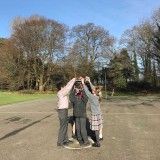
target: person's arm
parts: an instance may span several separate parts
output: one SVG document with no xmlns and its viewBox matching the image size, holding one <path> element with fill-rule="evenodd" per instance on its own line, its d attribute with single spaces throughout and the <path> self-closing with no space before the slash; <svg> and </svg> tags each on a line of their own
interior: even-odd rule
<svg viewBox="0 0 160 160">
<path fill-rule="evenodd" d="M 83 87 L 85 92 L 89 99 L 90 98 L 92 97 L 92 93 L 90 92 L 85 84 L 83 84 Z"/>
<path fill-rule="evenodd" d="M 95 87 L 90 81 L 91 90 L 92 88 L 92 91 Z"/>
<path fill-rule="evenodd" d="M 91 83 L 90 77 L 86 77 L 86 78 L 89 83 L 92 90 L 96 87 Z"/>
<path fill-rule="evenodd" d="M 83 98 L 82 96 L 84 103 L 87 103 L 88 99 L 88 96 L 87 96 L 85 91 L 83 89 L 82 92 Z"/>
<path fill-rule="evenodd" d="M 75 102 L 75 92 L 76 94 L 75 90 L 74 90 L 70 92 L 69 98 L 72 104 L 73 103 Z"/>
<path fill-rule="evenodd" d="M 89 99 L 91 99 L 93 95 L 92 94 L 88 89 L 88 88 L 85 84 L 84 82 L 84 78 L 81 78 L 82 84 L 85 92 Z"/>
<path fill-rule="evenodd" d="M 69 93 L 73 86 L 75 82 L 75 78 L 73 78 L 73 79 L 69 81 L 65 87 L 61 92 L 61 95 L 64 96 L 65 96 Z"/>
</svg>

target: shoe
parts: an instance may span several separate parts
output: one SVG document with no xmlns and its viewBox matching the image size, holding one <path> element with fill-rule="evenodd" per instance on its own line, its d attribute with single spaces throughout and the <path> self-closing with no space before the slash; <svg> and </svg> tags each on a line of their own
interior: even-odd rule
<svg viewBox="0 0 160 160">
<path fill-rule="evenodd" d="M 68 145 L 73 143 L 73 141 L 70 141 L 70 140 L 66 142 L 63 142 L 63 145 Z"/>
<path fill-rule="evenodd" d="M 80 146 L 81 146 L 85 143 L 82 141 L 83 140 L 79 141 Z"/>
<path fill-rule="evenodd" d="M 103 136 L 102 138 L 99 138 L 99 141 L 102 141 L 103 140 Z"/>
<path fill-rule="evenodd" d="M 91 145 L 94 147 L 98 147 L 102 146 L 98 143 L 95 143 Z"/>
<path fill-rule="evenodd" d="M 90 145 L 90 142 L 85 142 L 80 146 L 85 147 Z"/>
</svg>

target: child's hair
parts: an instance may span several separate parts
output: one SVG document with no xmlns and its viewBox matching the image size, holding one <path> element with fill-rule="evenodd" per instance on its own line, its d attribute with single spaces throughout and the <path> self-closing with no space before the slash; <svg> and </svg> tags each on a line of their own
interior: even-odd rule
<svg viewBox="0 0 160 160">
<path fill-rule="evenodd" d="M 65 86 L 65 83 L 62 81 L 61 81 L 57 83 L 56 86 L 58 90 L 58 91 L 62 89 L 61 88 Z"/>
<path fill-rule="evenodd" d="M 101 103 L 102 99 L 102 95 L 101 90 L 97 85 L 94 89 L 95 91 L 95 93 L 98 97 L 99 95 L 99 100 Z"/>
<path fill-rule="evenodd" d="M 77 80 L 74 85 L 76 89 L 77 88 L 80 89 L 82 84 L 83 83 L 79 80 Z"/>
</svg>

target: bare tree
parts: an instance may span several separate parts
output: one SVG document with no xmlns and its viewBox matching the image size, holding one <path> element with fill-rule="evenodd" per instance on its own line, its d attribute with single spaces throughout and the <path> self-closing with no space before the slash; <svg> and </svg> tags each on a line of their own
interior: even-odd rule
<svg viewBox="0 0 160 160">
<path fill-rule="evenodd" d="M 138 35 L 137 28 L 135 25 L 132 29 L 128 30 L 127 30 L 123 33 L 121 38 L 120 40 L 120 44 L 125 45 L 130 54 L 131 57 L 133 62 L 134 69 L 134 73 L 135 77 L 134 76 L 135 81 L 139 81 L 139 68 L 137 60 L 138 59 L 137 48 L 137 39 Z"/>
<path fill-rule="evenodd" d="M 28 76 L 29 77 L 34 74 L 36 83 L 39 88 L 39 91 L 43 91 L 45 86 L 49 82 L 51 74 L 52 69 L 50 64 L 55 61 L 56 61 L 56 56 L 63 53 L 64 45 L 66 36 L 66 32 L 67 30 L 65 25 L 57 22 L 53 20 L 47 19 L 43 17 L 39 16 L 33 16 L 27 19 L 23 18 L 14 18 L 12 28 L 13 32 L 11 37 L 16 47 L 21 49 L 23 51 L 23 55 L 26 60 L 28 66 L 27 67 L 31 69 Z"/>
<path fill-rule="evenodd" d="M 154 44 L 153 53 L 152 52 L 155 62 L 156 60 L 155 67 L 156 68 L 158 69 L 155 69 L 156 73 L 157 71 L 160 76 L 160 8 L 156 9 L 158 10 L 155 10 L 152 16 L 152 17 L 151 21 L 154 27 L 153 36 L 153 40 Z M 157 62 L 157 66 L 156 64 Z"/>
<path fill-rule="evenodd" d="M 143 70 L 143 71 L 141 70 L 142 75 L 143 73 L 144 79 L 145 81 L 150 82 L 152 81 L 152 76 L 151 78 L 152 70 L 152 61 L 153 55 L 152 57 L 153 49 L 153 27 L 150 22 L 151 21 L 147 20 L 142 22 L 138 25 L 133 27 L 133 29 L 129 31 L 126 31 L 124 35 L 125 35 L 125 38 L 123 37 L 122 41 L 125 42 L 127 42 L 127 46 L 132 52 L 140 57 L 141 63 L 140 65 Z M 126 37 L 129 39 L 125 39 Z"/>
<path fill-rule="evenodd" d="M 6 66 L 5 52 L 5 48 L 6 42 L 7 40 L 3 38 L 0 38 L 0 76 L 1 74 L 0 79 L 0 88 L 2 89 L 6 87 L 4 86 L 7 81 L 7 74 L 5 66 Z"/>
<path fill-rule="evenodd" d="M 109 32 L 102 27 L 94 25 L 93 23 L 88 23 L 84 25 L 78 25 L 72 28 L 71 32 L 71 36 L 73 39 L 73 46 L 72 51 L 71 53 L 76 55 L 79 59 L 80 64 L 82 64 L 83 61 L 83 67 L 85 64 L 85 72 L 86 72 L 95 66 L 94 65 L 94 64 L 97 59 L 104 56 L 105 54 L 109 54 L 109 52 L 110 51 L 106 52 L 107 48 L 109 50 L 109 48 L 114 42 L 114 38 L 109 35 Z"/>
</svg>

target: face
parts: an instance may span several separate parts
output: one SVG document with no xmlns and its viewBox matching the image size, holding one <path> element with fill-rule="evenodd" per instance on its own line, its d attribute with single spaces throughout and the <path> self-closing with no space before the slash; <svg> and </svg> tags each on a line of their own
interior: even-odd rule
<svg viewBox="0 0 160 160">
<path fill-rule="evenodd" d="M 78 84 L 80 85 L 76 86 L 77 89 L 82 89 L 82 84 Z"/>
<path fill-rule="evenodd" d="M 80 85 L 80 89 L 82 89 L 83 85 L 81 83 Z"/>
<path fill-rule="evenodd" d="M 92 94 L 94 94 L 94 96 L 96 92 L 94 88 L 92 91 Z"/>
</svg>

